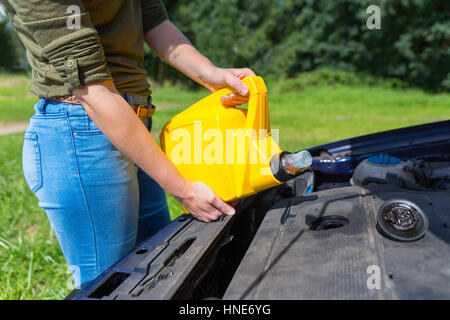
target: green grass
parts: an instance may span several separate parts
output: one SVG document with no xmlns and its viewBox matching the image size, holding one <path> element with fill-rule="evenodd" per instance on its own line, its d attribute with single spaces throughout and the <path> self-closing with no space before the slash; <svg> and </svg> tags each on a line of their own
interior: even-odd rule
<svg viewBox="0 0 450 320">
<path fill-rule="evenodd" d="M 55 299 L 62 298 L 67 293 L 66 282 L 70 275 L 67 271 L 66 265 L 55 236 L 50 227 L 45 214 L 38 206 L 38 202 L 28 188 L 22 174 L 21 159 L 21 151 L 23 140 L 23 134 L 13 134 L 5 136 L 0 136 L 0 299 Z"/>
<path fill-rule="evenodd" d="M 268 82 L 271 126 L 280 130 L 280 143 L 282 148 L 293 151 L 303 148 L 344 138 L 390 129 L 450 118 L 450 94 L 430 95 L 419 90 L 407 89 L 398 90 L 381 87 L 358 87 L 343 85 L 334 86 L 330 84 L 313 86 L 298 85 L 294 82 Z M 22 176 L 21 155 L 23 133 L 0 136 L 0 299 L 61 299 L 71 291 L 66 287 L 70 276 L 60 249 L 44 212 L 37 206 L 37 201 L 27 186 Z M 33 104 L 37 99 L 27 93 L 28 81 L 22 76 L 0 76 L 0 122 L 26 121 L 33 112 Z M 155 135 L 171 117 L 207 94 L 207 90 L 189 91 L 179 87 L 167 85 L 153 88 L 154 103 L 159 107 L 154 118 L 154 129 Z M 173 198 L 169 197 L 169 204 L 173 218 L 181 213 L 180 207 Z"/>
<path fill-rule="evenodd" d="M 359 88 L 343 86 L 320 86 L 307 88 L 300 91 L 274 95 L 269 98 L 271 126 L 280 130 L 280 145 L 287 150 L 295 151 L 301 148 L 320 144 L 350 137 L 429 122 L 437 121 L 450 118 L 450 94 L 431 95 L 417 90 L 401 90 L 365 87 Z"/>
<path fill-rule="evenodd" d="M 33 105 L 38 101 L 37 97 L 28 92 L 29 84 L 28 79 L 21 75 L 0 75 L 0 123 L 23 121 L 28 120 L 34 112 Z"/>
</svg>

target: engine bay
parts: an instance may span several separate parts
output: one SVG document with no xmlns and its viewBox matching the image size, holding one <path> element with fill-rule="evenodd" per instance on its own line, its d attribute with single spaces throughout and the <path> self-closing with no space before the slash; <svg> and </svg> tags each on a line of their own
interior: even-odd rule
<svg viewBox="0 0 450 320">
<path fill-rule="evenodd" d="M 441 283 L 450 283 L 450 120 L 400 129 L 339 141 L 308 149 L 313 157 L 311 168 L 286 183 L 241 200 L 236 207 L 236 214 L 208 224 L 195 220 L 189 214 L 179 217 L 153 237 L 138 245 L 134 251 L 102 275 L 90 286 L 72 294 L 68 299 L 450 299 L 450 287 Z"/>
<path fill-rule="evenodd" d="M 318 147 L 312 149 L 313 163 L 310 170 L 278 188 L 277 195 L 266 196 L 275 200 L 258 227 L 255 236 L 223 296 L 224 299 L 336 299 L 343 298 L 356 299 L 435 298 L 450 297 L 450 289 L 442 289 L 439 282 L 450 282 L 450 270 L 447 266 L 450 262 L 450 152 L 449 127 L 442 126 L 439 137 L 426 133 L 430 127 L 425 126 L 416 131 L 396 130 L 394 140 L 392 132 L 382 133 Z M 383 290 L 368 291 L 365 282 L 367 278 L 366 268 L 374 266 L 383 270 Z M 411 283 L 410 278 L 421 279 L 415 285 Z"/>
<path fill-rule="evenodd" d="M 420 191 L 407 189 L 386 183 L 380 184 L 373 183 L 363 186 L 350 186 L 324 190 L 277 201 L 267 213 L 224 294 L 223 299 L 398 299 L 441 299 L 450 297 L 450 287 L 439 285 L 450 281 L 449 256 L 450 231 L 449 226 L 450 190 L 436 191 Z M 379 282 L 369 283 L 371 270 L 377 270 Z"/>
</svg>

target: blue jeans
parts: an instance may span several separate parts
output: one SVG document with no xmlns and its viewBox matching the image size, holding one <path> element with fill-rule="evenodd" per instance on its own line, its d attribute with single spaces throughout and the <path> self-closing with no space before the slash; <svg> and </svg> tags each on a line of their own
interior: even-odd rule
<svg viewBox="0 0 450 320">
<path fill-rule="evenodd" d="M 57 102 L 41 99 L 35 106 L 35 112 L 25 134 L 23 149 L 23 168 L 25 178 L 30 188 L 39 200 L 39 206 L 44 209 L 61 247 L 66 260 L 72 271 L 76 286 L 83 285 L 94 279 L 106 269 L 123 257 L 135 247 L 136 243 L 143 240 L 171 221 L 165 195 L 160 186 L 119 151 L 112 144 L 89 117 L 81 105 Z"/>
</svg>

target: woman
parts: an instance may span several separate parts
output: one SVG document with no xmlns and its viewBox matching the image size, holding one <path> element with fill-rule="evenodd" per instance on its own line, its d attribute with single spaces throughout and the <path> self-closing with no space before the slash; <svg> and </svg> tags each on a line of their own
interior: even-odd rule
<svg viewBox="0 0 450 320">
<path fill-rule="evenodd" d="M 169 20 L 161 0 L 59 0 L 0 0 L 27 51 L 27 56 L 32 69 L 32 82 L 31 91 L 41 98 L 25 134 L 23 153 L 24 174 L 28 184 L 39 200 L 39 205 L 45 210 L 67 261 L 73 272 L 76 285 L 85 285 L 130 251 L 135 245 L 169 222 L 170 218 L 163 189 L 173 196 L 198 219 L 207 222 L 215 220 L 224 214 L 234 214 L 234 209 L 220 199 L 205 184 L 184 179 L 159 148 L 149 131 L 152 109 L 149 86 L 143 66 L 143 41 L 166 62 L 212 91 L 224 86 L 230 86 L 238 92 L 222 98 L 224 104 L 233 105 L 245 103 L 248 89 L 240 79 L 255 75 L 250 69 L 223 69 L 215 66 L 195 49 L 184 36 Z"/>
</svg>

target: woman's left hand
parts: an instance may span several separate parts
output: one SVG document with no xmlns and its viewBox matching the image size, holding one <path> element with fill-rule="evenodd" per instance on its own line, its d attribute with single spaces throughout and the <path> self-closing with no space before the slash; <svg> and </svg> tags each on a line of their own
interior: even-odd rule
<svg viewBox="0 0 450 320">
<path fill-rule="evenodd" d="M 248 102 L 248 95 L 249 93 L 248 88 L 241 79 L 250 76 L 255 76 L 255 73 L 251 69 L 245 68 L 240 69 L 232 68 L 218 68 L 216 67 L 201 78 L 201 83 L 208 89 L 213 92 L 225 87 L 230 87 L 237 92 L 222 97 L 222 104 L 228 106 L 232 106 L 244 104 Z"/>
</svg>

